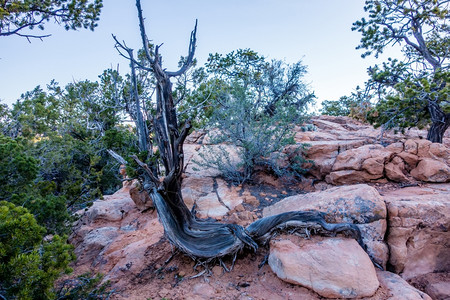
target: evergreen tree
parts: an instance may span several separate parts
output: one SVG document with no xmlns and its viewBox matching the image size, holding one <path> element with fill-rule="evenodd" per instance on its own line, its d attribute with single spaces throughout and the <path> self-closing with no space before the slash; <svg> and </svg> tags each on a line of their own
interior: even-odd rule
<svg viewBox="0 0 450 300">
<path fill-rule="evenodd" d="M 0 0 L 0 36 L 8 36 L 15 35 L 28 38 L 41 38 L 48 37 L 50 34 L 33 34 L 26 30 L 37 28 L 44 31 L 44 25 L 51 20 L 63 25 L 66 30 L 75 30 L 79 28 L 88 28 L 92 30 L 97 26 L 97 23 L 102 6 L 102 0 L 95 0 L 91 1 L 85 0 L 52 0 L 48 1 L 34 0 Z"/>
<path fill-rule="evenodd" d="M 366 0 L 364 9 L 368 14 L 368 19 L 364 18 L 354 23 L 352 29 L 361 32 L 362 36 L 358 49 L 366 49 L 362 56 L 374 54 L 377 58 L 388 46 L 401 45 L 405 60 L 401 62 L 393 58 L 379 66 L 372 67 L 368 70 L 371 77 L 368 84 L 379 99 L 370 119 L 377 126 L 382 125 L 386 128 L 398 127 L 403 128 L 414 126 L 422 127 L 431 123 L 428 133 L 427 140 L 442 143 L 442 139 L 445 132 L 450 125 L 450 111 L 449 88 L 450 79 L 449 68 L 450 28 L 447 21 L 449 13 L 449 2 L 445 0 Z"/>
</svg>

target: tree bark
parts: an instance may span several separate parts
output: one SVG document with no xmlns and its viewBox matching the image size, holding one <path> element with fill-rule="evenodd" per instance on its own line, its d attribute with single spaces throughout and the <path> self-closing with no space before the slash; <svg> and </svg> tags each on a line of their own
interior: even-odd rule
<svg viewBox="0 0 450 300">
<path fill-rule="evenodd" d="M 295 228 L 308 235 L 311 230 L 325 234 L 344 233 L 355 238 L 365 250 L 360 231 L 356 225 L 347 223 L 337 224 L 331 224 L 326 222 L 322 213 L 311 211 L 303 212 L 299 211 L 285 213 L 270 217 L 260 219 L 246 228 L 235 224 L 225 224 L 212 220 L 199 219 L 188 209 L 183 200 L 181 190 L 182 176 L 184 165 L 183 145 L 191 127 L 189 120 L 184 125 L 178 124 L 176 109 L 172 95 L 172 86 L 169 77 L 181 75 L 188 69 L 194 55 L 197 23 L 191 35 L 188 58 L 179 71 L 173 72 L 166 71 L 162 68 L 157 46 L 154 53 L 147 52 L 151 67 L 151 71 L 156 79 L 156 113 L 153 119 L 153 131 L 160 156 L 149 160 L 149 165 L 141 161 L 134 155 L 135 160 L 144 171 L 143 178 L 144 186 L 153 201 L 168 240 L 180 250 L 192 258 L 208 262 L 229 255 L 235 256 L 242 249 L 249 248 L 254 250 L 268 242 L 277 231 Z M 144 44 L 149 42 L 146 37 L 142 14 L 139 0 L 136 0 L 140 22 L 141 34 Z M 164 174 L 156 165 L 159 158 L 164 168 Z"/>
<path fill-rule="evenodd" d="M 430 114 L 432 122 L 431 126 L 428 131 L 427 138 L 430 141 L 434 143 L 442 143 L 445 132 L 450 126 L 450 113 L 445 114 L 441 109 L 438 104 L 434 102 L 430 102 L 428 106 L 428 110 Z"/>
</svg>

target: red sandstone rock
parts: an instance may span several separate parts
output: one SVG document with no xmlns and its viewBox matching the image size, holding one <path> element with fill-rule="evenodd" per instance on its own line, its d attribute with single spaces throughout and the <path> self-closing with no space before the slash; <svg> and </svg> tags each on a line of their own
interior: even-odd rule
<svg viewBox="0 0 450 300">
<path fill-rule="evenodd" d="M 364 171 L 346 170 L 342 170 L 340 171 L 336 171 L 332 172 L 325 177 L 326 182 L 330 184 L 337 185 L 347 185 L 361 183 L 370 182 L 382 178 L 382 174 L 374 175 L 370 174 Z"/>
<path fill-rule="evenodd" d="M 131 185 L 129 189 L 129 193 L 131 198 L 139 210 L 142 211 L 154 207 L 153 202 L 150 197 L 146 191 L 142 189 L 138 181 L 134 180 Z"/>
<path fill-rule="evenodd" d="M 404 142 L 404 152 L 405 152 L 416 155 L 418 152 L 418 147 L 417 143 L 413 140 L 409 139 Z"/>
<path fill-rule="evenodd" d="M 399 152 L 396 157 L 398 157 L 402 159 L 406 164 L 408 171 L 409 171 L 415 168 L 420 159 L 417 155 L 406 152 Z"/>
<path fill-rule="evenodd" d="M 388 299 L 393 300 L 432 300 L 431 297 L 408 284 L 406 281 L 396 274 L 390 272 L 382 271 L 377 270 L 377 274 L 380 284 L 388 289 L 391 295 Z"/>
<path fill-rule="evenodd" d="M 387 204 L 389 221 L 389 226 L 387 241 L 390 251 L 390 263 L 393 267 L 395 272 L 400 274 L 403 278 L 408 279 L 423 274 L 434 272 L 450 272 L 450 184 L 439 186 L 441 191 L 436 190 L 423 194 L 419 193 L 416 188 L 406 188 L 397 193 L 387 193 L 384 197 Z"/>
<path fill-rule="evenodd" d="M 379 284 L 374 267 L 368 256 L 361 248 L 356 241 L 352 239 L 332 238 L 319 238 L 315 237 L 310 240 L 302 239 L 295 237 L 283 236 L 283 239 L 278 239 L 271 242 L 270 249 L 269 264 L 271 268 L 282 280 L 307 287 L 324 297 L 331 298 L 347 298 L 368 297 L 373 295 L 377 291 Z"/>
<path fill-rule="evenodd" d="M 428 182 L 450 182 L 450 166 L 443 162 L 427 158 L 423 158 L 419 163 L 416 168 L 411 171 L 411 175 L 416 179 Z"/>
<path fill-rule="evenodd" d="M 404 146 L 402 142 L 396 142 L 391 144 L 390 143 L 387 147 L 386 145 L 386 150 L 390 151 L 396 154 L 397 154 L 404 151 Z"/>
<path fill-rule="evenodd" d="M 366 145 L 358 148 L 345 151 L 341 153 L 337 156 L 336 161 L 333 167 L 333 171 L 348 170 L 354 170 L 358 171 L 363 169 L 363 163 L 368 159 L 373 158 L 372 165 L 376 162 L 378 163 L 374 170 L 367 170 L 369 174 L 373 174 L 382 175 L 383 168 L 379 168 L 378 164 L 384 165 L 385 161 L 389 159 L 392 153 L 380 145 Z M 370 161 L 366 166 L 367 168 L 370 164 Z"/>
<path fill-rule="evenodd" d="M 386 177 L 391 180 L 397 182 L 407 182 L 409 181 L 407 177 L 405 176 L 406 172 L 405 164 L 403 160 L 403 159 L 398 156 L 396 156 L 392 159 L 393 160 L 385 165 L 385 169 Z"/>
<path fill-rule="evenodd" d="M 263 209 L 263 217 L 270 216 L 290 211 L 303 210 L 315 210 L 327 213 L 326 220 L 331 223 L 344 222 L 357 223 L 360 228 L 364 241 L 368 247 L 368 251 L 380 265 L 386 265 L 388 254 L 388 250 L 383 241 L 386 230 L 386 206 L 381 196 L 374 188 L 364 184 L 359 185 L 335 187 L 323 191 L 300 195 L 291 196 Z"/>
</svg>

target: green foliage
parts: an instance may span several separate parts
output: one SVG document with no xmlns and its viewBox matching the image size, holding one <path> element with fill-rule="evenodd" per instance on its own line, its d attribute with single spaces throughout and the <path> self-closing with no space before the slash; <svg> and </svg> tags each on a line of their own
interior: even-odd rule
<svg viewBox="0 0 450 300">
<path fill-rule="evenodd" d="M 0 135 L 0 164 L 3 166 L 0 169 L 0 200 L 5 200 L 13 193 L 30 190 L 33 180 L 36 178 L 38 170 L 38 161 L 31 156 L 25 153 L 25 149 L 26 141 L 22 140 L 15 140 L 11 138 Z"/>
<path fill-rule="evenodd" d="M 28 143 L 23 140 L 19 141 L 0 135 L 0 163 L 4 166 L 0 172 L 0 200 L 6 200 L 29 209 L 31 213 L 35 216 L 40 224 L 46 227 L 49 233 L 62 233 L 67 231 L 66 223 L 69 219 L 69 215 L 66 209 L 66 198 L 63 196 L 57 196 L 55 182 L 51 181 L 36 181 L 38 173 L 38 160 L 26 153 L 23 145 Z"/>
<path fill-rule="evenodd" d="M 0 201 L 0 295 L 9 299 L 49 299 L 53 298 L 53 283 L 62 272 L 70 272 L 71 270 L 67 265 L 75 258 L 73 252 L 73 247 L 65 243 L 66 237 L 61 237 L 56 235 L 47 241 L 43 241 L 43 237 L 45 230 L 43 227 L 39 226 L 33 216 L 24 208 L 5 201 Z"/>
<path fill-rule="evenodd" d="M 418 54 L 423 61 L 423 54 L 418 53 L 419 49 L 413 50 L 415 41 L 415 34 L 419 32 L 424 38 L 428 49 L 439 56 L 449 54 L 443 54 L 449 45 L 448 33 L 449 27 L 445 20 L 449 13 L 448 1 L 442 0 L 413 0 L 409 1 L 401 0 L 366 0 L 364 9 L 368 14 L 368 19 L 363 18 L 353 24 L 352 30 L 356 30 L 362 34 L 361 45 L 356 49 L 366 49 L 367 51 L 363 53 L 363 57 L 373 54 L 377 57 L 381 54 L 386 47 L 398 43 L 409 46 L 410 54 Z"/>
<path fill-rule="evenodd" d="M 212 116 L 215 109 L 218 107 L 221 100 L 228 92 L 228 87 L 222 80 L 215 78 L 204 80 L 204 82 L 198 83 L 193 90 L 186 91 L 183 100 L 178 107 L 180 120 L 184 121 L 188 119 L 191 120 L 192 126 L 195 128 L 201 128 L 205 127 Z"/>
<path fill-rule="evenodd" d="M 38 223 L 46 228 L 48 233 L 57 233 L 59 234 L 68 233 L 69 230 L 68 223 L 71 219 L 70 215 L 67 210 L 66 204 L 67 200 L 65 196 L 57 196 L 52 193 L 54 192 L 47 192 L 39 190 L 40 186 L 45 182 L 40 181 L 33 189 L 33 193 L 27 193 L 13 194 L 10 199 L 11 202 L 17 205 L 22 205 L 28 209 L 35 217 Z"/>
<path fill-rule="evenodd" d="M 298 111 L 304 110 L 307 105 L 313 102 L 315 95 L 309 91 L 307 85 L 303 82 L 303 78 L 306 73 L 306 67 L 300 62 L 290 64 L 277 60 L 268 60 L 251 49 L 239 49 L 225 55 L 219 54 L 210 54 L 205 67 L 196 69 L 192 73 L 192 89 L 187 88 L 185 84 L 177 85 L 176 96 L 181 99 L 178 105 L 181 120 L 190 119 L 195 127 L 202 127 L 208 124 L 215 111 L 226 102 L 228 97 L 237 86 L 245 90 L 249 97 L 258 102 L 259 108 L 269 114 L 273 114 L 278 102 L 282 101 L 286 105 L 297 107 Z M 181 89 L 183 97 L 180 97 Z"/>
<path fill-rule="evenodd" d="M 39 87 L 22 95 L 9 112 L 10 117 L 4 119 L 4 133 L 14 138 L 0 137 L 0 161 L 4 167 L 0 173 L 0 200 L 6 200 L 28 208 L 41 225 L 45 226 L 49 233 L 66 233 L 71 218 L 67 210 L 76 210 L 88 206 L 93 200 L 114 192 L 122 185 L 118 173 L 118 163 L 107 153 L 107 148 L 121 154 L 136 151 L 136 141 L 131 129 L 120 124 L 122 107 L 116 87 L 123 81 L 115 71 L 107 70 L 100 77 L 100 82 L 81 81 L 62 88 L 53 80 L 45 90 Z"/>
<path fill-rule="evenodd" d="M 359 86 L 355 90 L 350 96 L 342 96 L 339 100 L 335 101 L 326 100 L 322 102 L 322 106 L 321 113 L 325 115 L 336 116 L 348 116 L 363 122 L 367 122 L 369 113 L 373 107 L 370 101 L 371 96 L 361 90 Z"/>
<path fill-rule="evenodd" d="M 449 95 L 448 90 L 449 66 L 448 61 L 450 44 L 448 18 L 450 5 L 448 1 L 442 0 L 414 0 L 410 1 L 398 0 L 366 0 L 365 10 L 368 14 L 368 19 L 364 18 L 354 23 L 352 29 L 361 32 L 362 36 L 358 49 L 366 49 L 362 56 L 373 54 L 377 57 L 388 46 L 397 44 L 401 46 L 405 58 L 403 63 L 391 58 L 380 66 L 369 68 L 370 78 L 366 85 L 378 102 L 370 114 L 369 120 L 377 126 L 388 128 L 424 127 L 431 123 L 427 138 L 433 142 L 442 142 L 444 133 L 450 125 L 450 115 L 448 111 Z"/>
<path fill-rule="evenodd" d="M 449 97 L 450 85 L 450 72 L 438 72 L 432 77 L 413 78 L 409 77 L 394 86 L 394 92 L 379 101 L 376 106 L 369 114 L 369 119 L 377 127 L 384 125 L 387 129 L 399 127 L 400 128 L 408 128 L 416 126 L 422 128 L 429 124 L 431 117 L 428 109 L 426 109 L 428 105 L 428 99 L 432 99 L 436 104 L 441 106 L 444 113 L 449 115 L 450 111 Z"/>
<path fill-rule="evenodd" d="M 201 154 L 203 160 L 197 164 L 218 169 L 227 179 L 241 183 L 252 179 L 256 169 L 262 168 L 281 176 L 289 167 L 280 168 L 280 152 L 286 145 L 294 143 L 292 130 L 295 124 L 304 121 L 308 105 L 313 101 L 314 95 L 308 91 L 307 87 L 302 81 L 307 68 L 301 62 L 291 65 L 275 60 L 267 62 L 265 58 L 248 49 L 240 49 L 225 55 L 218 54 L 210 55 L 203 74 L 200 78 L 208 78 L 206 82 L 200 86 L 200 94 L 204 93 L 204 87 L 214 87 L 209 90 L 211 103 L 208 113 L 203 115 L 211 128 L 217 128 L 212 136 L 212 142 L 223 145 L 216 148 L 210 148 Z M 238 159 L 234 159 L 223 144 L 229 144 L 234 145 Z M 300 154 L 295 164 L 299 163 Z M 304 172 L 296 167 L 300 173 Z"/>
<path fill-rule="evenodd" d="M 226 179 L 239 183 L 251 180 L 257 168 L 262 168 L 281 176 L 293 165 L 283 168 L 279 166 L 281 151 L 285 146 L 293 143 L 293 126 L 302 119 L 294 107 L 284 106 L 282 101 L 277 104 L 276 114 L 270 116 L 263 113 L 264 107 L 260 106 L 241 89 L 235 89 L 229 99 L 225 102 L 224 106 L 215 110 L 212 119 L 212 124 L 218 128 L 210 142 L 220 144 L 232 144 L 237 150 L 237 162 L 230 154 L 230 148 L 222 145 L 217 148 L 207 148 L 206 152 L 200 154 L 203 160 L 197 164 L 218 169 Z M 300 156 L 292 161 L 299 164 Z M 305 173 L 296 168 L 299 173 Z"/>
<path fill-rule="evenodd" d="M 86 273 L 81 275 L 74 279 L 69 279 L 62 282 L 57 289 L 56 298 L 62 300 L 76 300 L 80 299 L 89 300 L 99 300 L 108 299 L 115 291 L 110 289 L 110 282 L 101 283 L 103 276 L 99 274 Z"/>
<path fill-rule="evenodd" d="M 23 137 L 30 141 L 26 154 L 37 159 L 37 166 L 39 170 L 36 181 L 53 182 L 56 186 L 51 195 L 45 196 L 48 204 L 54 202 L 61 203 L 64 196 L 70 209 L 76 209 L 87 206 L 95 199 L 106 193 L 112 193 L 120 187 L 120 179 L 117 174 L 118 164 L 108 153 L 107 149 L 115 150 L 118 154 L 133 152 L 136 148 L 136 141 L 131 129 L 120 125 L 124 108 L 120 100 L 119 87 L 122 83 L 122 79 L 115 70 L 106 70 L 100 77 L 100 82 L 83 81 L 69 84 L 63 89 L 54 81 L 49 84 L 46 91 L 38 87 L 32 91 L 24 94 L 14 105 L 11 111 L 11 116 L 16 120 L 8 125 L 8 135 Z M 37 203 L 35 198 L 34 201 L 23 201 L 19 203 Z"/>
<path fill-rule="evenodd" d="M 0 1 L 0 36 L 5 36 L 14 35 L 23 36 L 28 38 L 33 37 L 44 37 L 47 35 L 33 35 L 25 32 L 25 29 L 33 30 L 36 26 L 39 30 L 44 30 L 44 25 L 51 20 L 63 25 L 66 30 L 75 30 L 79 28 L 88 28 L 92 30 L 97 26 L 97 23 L 102 6 L 102 0 L 86 1 L 88 0 L 50 0 L 46 1 L 28 0 L 22 0 L 18 1 Z"/>
<path fill-rule="evenodd" d="M 55 235 L 43 241 L 44 234 L 69 234 L 71 218 L 70 212 L 87 206 L 105 193 L 114 193 L 121 185 L 118 170 L 119 164 L 107 153 L 108 148 L 126 157 L 130 153 L 137 153 L 137 143 L 132 127 L 120 124 L 128 108 L 121 97 L 123 81 L 116 71 L 107 70 L 100 77 L 100 82 L 84 81 L 70 84 L 63 88 L 53 81 L 45 89 L 38 87 L 24 94 L 10 109 L 6 106 L 0 105 L 2 116 L 0 120 L 0 128 L 4 135 L 0 133 L 0 161 L 3 167 L 0 173 L 0 200 L 7 200 L 0 205 L 0 244 L 0 295 L 9 299 L 51 299 L 55 297 L 52 290 L 54 280 L 64 271 L 69 271 L 66 264 L 73 259 L 72 248 L 64 242 L 66 238 Z M 70 288 L 63 295 L 64 299 L 106 299 L 110 294 L 106 285 L 99 284 L 100 277 L 80 277 L 81 283 Z M 29 235 L 23 233 L 25 227 Z"/>
<path fill-rule="evenodd" d="M 3 103 L 0 103 L 0 134 L 4 134 L 5 135 L 8 131 L 8 126 L 12 123 L 10 110 L 8 106 L 7 105 Z"/>
<path fill-rule="evenodd" d="M 21 100 L 15 103 L 12 110 L 12 115 L 16 120 L 16 128 L 15 132 L 26 138 L 33 138 L 39 136 L 44 136 L 53 133 L 57 130 L 61 120 L 60 111 L 60 102 L 56 95 L 61 92 L 56 82 L 53 81 L 47 86 L 49 93 L 43 91 L 39 85 L 32 91 L 27 92 L 21 96 Z"/>
<path fill-rule="evenodd" d="M 350 114 L 350 110 L 353 105 L 354 105 L 353 101 L 346 96 L 342 96 L 338 100 L 332 101 L 334 100 L 326 100 L 322 102 L 322 107 L 321 112 L 323 115 L 338 116 L 347 116 Z"/>
</svg>

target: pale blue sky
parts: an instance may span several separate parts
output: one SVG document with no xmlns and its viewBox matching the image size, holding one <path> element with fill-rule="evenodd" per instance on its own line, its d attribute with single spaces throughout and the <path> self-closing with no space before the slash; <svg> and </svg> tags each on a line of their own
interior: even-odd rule
<svg viewBox="0 0 450 300">
<path fill-rule="evenodd" d="M 329 99 L 335 100 L 344 95 L 348 95 L 358 84 L 362 85 L 367 78 L 366 68 L 375 63 L 376 59 L 361 59 L 361 50 L 354 50 L 360 39 L 360 33 L 351 31 L 351 24 L 364 15 L 362 0 L 230 0 L 226 1 L 212 0 L 172 0 L 158 1 L 142 0 L 148 36 L 157 44 L 164 43 L 161 49 L 166 68 L 175 67 L 181 55 L 186 55 L 190 31 L 198 18 L 198 40 L 196 56 L 202 66 L 209 53 L 226 53 L 239 48 L 250 48 L 269 58 L 284 59 L 288 62 L 295 62 L 301 59 L 308 67 L 309 72 L 306 78 L 320 101 Z M 52 33 L 51 37 L 29 43 L 26 39 L 18 37 L 0 37 L 0 100 L 11 105 L 21 94 L 39 85 L 44 86 L 54 79 L 62 85 L 83 79 L 96 80 L 105 68 L 120 66 L 121 74 L 128 72 L 128 63 L 116 52 L 111 34 L 115 34 L 120 40 L 125 40 L 129 47 L 136 49 L 141 48 L 135 0 L 105 0 L 99 24 L 94 32 L 86 30 L 68 31 L 51 23 L 47 27 L 45 33 Z"/>
</svg>

